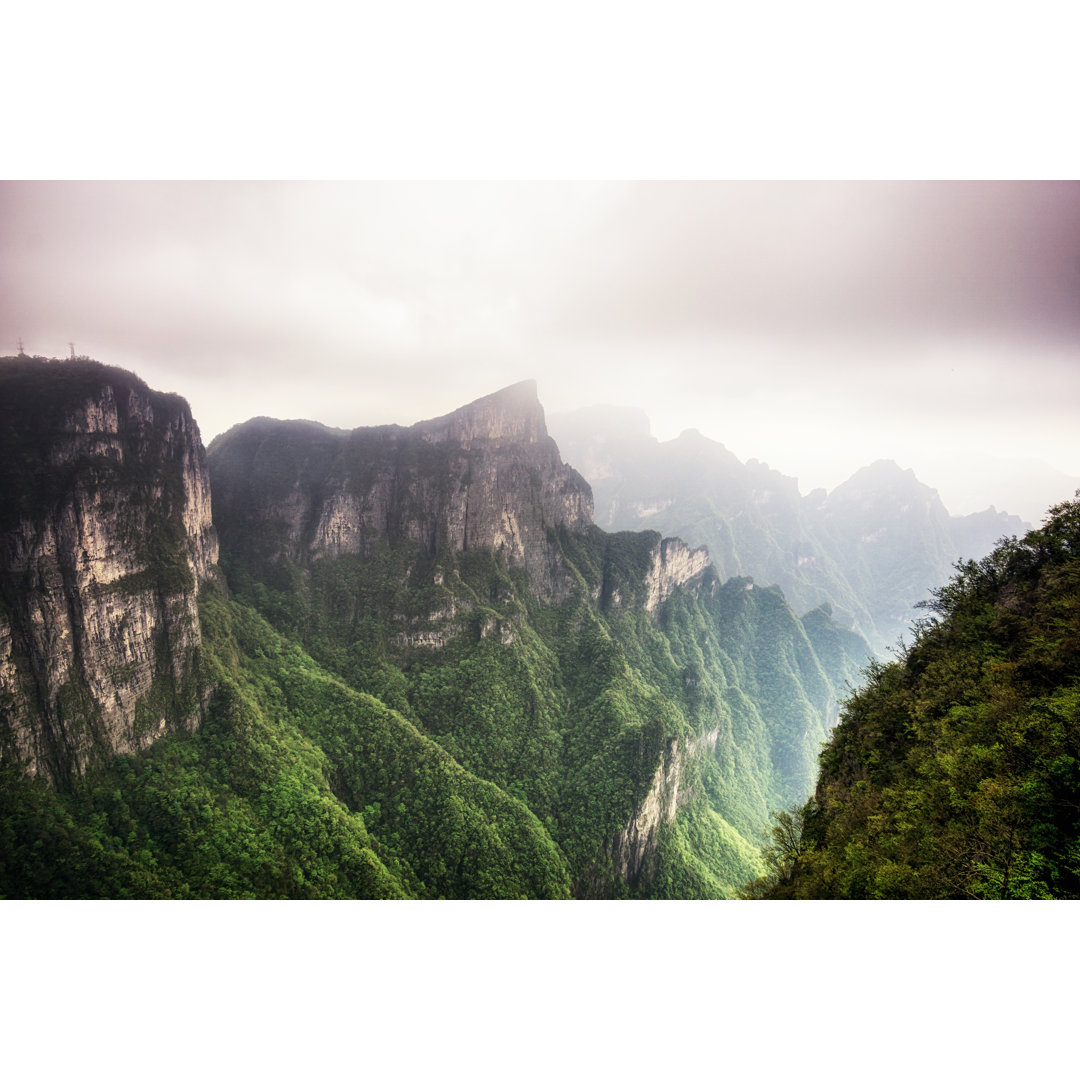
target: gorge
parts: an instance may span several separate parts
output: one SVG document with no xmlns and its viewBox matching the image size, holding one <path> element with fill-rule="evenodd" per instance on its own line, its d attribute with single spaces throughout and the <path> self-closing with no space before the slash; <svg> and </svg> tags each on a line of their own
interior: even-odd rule
<svg viewBox="0 0 1080 1080">
<path fill-rule="evenodd" d="M 724 571 L 725 555 L 656 531 L 605 531 L 593 522 L 594 491 L 551 438 L 534 382 L 518 383 L 432 421 L 344 431 L 309 422 L 255 418 L 218 436 L 205 451 L 185 402 L 149 390 L 134 374 L 88 361 L 16 357 L 0 360 L 4 437 L 0 644 L 0 892 L 9 897 L 602 897 L 731 898 L 766 870 L 759 849 L 773 814 L 805 800 L 815 788 L 818 754 L 871 652 L 855 607 L 821 587 L 800 616 L 776 583 Z"/>
</svg>

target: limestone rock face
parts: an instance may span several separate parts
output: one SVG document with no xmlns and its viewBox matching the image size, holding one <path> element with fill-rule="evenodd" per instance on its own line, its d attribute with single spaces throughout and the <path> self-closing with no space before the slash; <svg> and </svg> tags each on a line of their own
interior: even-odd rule
<svg viewBox="0 0 1080 1080">
<path fill-rule="evenodd" d="M 648 791 L 626 826 L 604 843 L 604 853 L 616 875 L 632 885 L 640 878 L 648 859 L 657 851 L 660 826 L 665 822 L 673 822 L 680 807 L 685 805 L 698 795 L 684 784 L 687 761 L 697 755 L 715 752 L 720 730 L 717 726 L 684 741 L 674 738 L 669 739 Z"/>
<path fill-rule="evenodd" d="M 200 716 L 198 588 L 214 571 L 218 550 L 211 518 L 209 478 L 198 430 L 182 398 L 154 392 L 130 373 L 90 362 L 20 357 L 0 359 L 0 755 L 63 786 L 94 761 L 147 746 L 162 733 L 196 726 Z"/>
<path fill-rule="evenodd" d="M 534 382 L 513 385 L 442 417 L 404 428 L 396 425 L 343 431 L 312 423 L 255 419 L 230 430 L 211 444 L 209 455 L 219 527 L 226 545 L 269 560 L 283 554 L 301 562 L 326 556 L 370 553 L 378 540 L 411 541 L 433 556 L 445 548 L 461 552 L 485 548 L 504 552 L 510 565 L 526 569 L 532 588 L 547 598 L 564 595 L 568 587 L 559 555 L 548 541 L 549 530 L 586 531 L 592 523 L 592 491 L 580 475 L 564 463 L 547 431 Z"/>
<path fill-rule="evenodd" d="M 646 610 L 654 614 L 678 586 L 685 584 L 705 570 L 710 564 L 708 550 L 703 547 L 692 549 L 679 538 L 665 538 L 657 544 L 652 554 L 652 565 L 646 580 L 647 592 L 645 602 Z"/>
<path fill-rule="evenodd" d="M 670 739 L 647 795 L 625 828 L 619 831 L 608 843 L 613 868 L 622 879 L 633 884 L 642 871 L 646 856 L 656 850 L 659 827 L 663 821 L 674 822 L 679 802 L 679 789 L 683 771 L 682 756 L 678 739 Z"/>
</svg>

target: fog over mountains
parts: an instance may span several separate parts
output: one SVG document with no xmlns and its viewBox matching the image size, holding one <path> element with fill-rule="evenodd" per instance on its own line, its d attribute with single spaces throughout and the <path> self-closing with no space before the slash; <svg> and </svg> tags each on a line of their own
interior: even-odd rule
<svg viewBox="0 0 1080 1080">
<path fill-rule="evenodd" d="M 1080 475 L 1070 475 L 1042 460 L 1010 458 L 970 450 L 947 457 L 924 458 L 914 453 L 908 459 L 917 472 L 935 485 L 952 513 L 969 513 L 991 505 L 1009 510 L 1033 525 L 1040 523 L 1049 507 L 1072 498 L 1080 485 Z"/>
<path fill-rule="evenodd" d="M 1026 531 L 1022 518 L 992 507 L 966 515 L 950 515 L 937 492 L 894 462 L 881 460 L 864 467 L 829 493 L 820 488 L 802 496 L 797 481 L 754 459 L 743 462 L 721 444 L 692 430 L 664 443 L 651 436 L 649 420 L 642 410 L 600 406 L 552 416 L 549 426 L 566 459 L 583 473 L 593 487 L 597 523 L 607 529 L 653 528 L 708 548 L 723 575 L 752 577 L 760 584 L 777 584 L 797 610 L 804 611 L 827 602 L 838 619 L 854 628 L 882 652 L 908 632 L 930 590 L 945 583 L 955 562 L 984 556 L 999 538 Z"/>
<path fill-rule="evenodd" d="M 203 446 L 185 401 L 154 392 L 134 374 L 88 361 L 21 356 L 0 363 L 0 853 L 0 897 L 315 898 L 729 897 L 764 869 L 756 845 L 772 809 L 807 797 L 815 780 L 817 751 L 838 716 L 840 694 L 857 677 L 869 646 L 820 607 L 800 617 L 777 590 L 720 574 L 703 551 L 652 530 L 610 533 L 593 524 L 591 490 L 550 439 L 534 382 L 521 382 L 423 423 L 341 431 L 316 423 L 253 418 Z"/>
<path fill-rule="evenodd" d="M 155 387 L 180 393 L 190 402 L 206 441 L 253 415 L 305 418 L 340 427 L 418 422 L 517 381 L 533 378 L 549 411 L 569 411 L 597 401 L 644 408 L 665 440 L 693 426 L 745 459 L 757 456 L 810 489 L 836 486 L 862 465 L 884 457 L 913 468 L 955 514 L 997 506 L 1032 521 L 1075 489 L 1069 482 L 1048 495 L 1030 484 L 1031 504 L 1013 499 L 1014 486 L 962 506 L 951 480 L 913 455 L 958 462 L 973 450 L 1013 462 L 1036 458 L 1071 476 L 1080 475 L 1080 437 L 1074 420 L 1080 377 L 1075 234 L 1080 226 L 1080 185 L 1074 182 L 907 182 L 371 183 L 0 183 L 0 350 L 98 356 L 140 372 Z M 1000 473 L 963 461 L 963 480 L 981 482 Z"/>
</svg>

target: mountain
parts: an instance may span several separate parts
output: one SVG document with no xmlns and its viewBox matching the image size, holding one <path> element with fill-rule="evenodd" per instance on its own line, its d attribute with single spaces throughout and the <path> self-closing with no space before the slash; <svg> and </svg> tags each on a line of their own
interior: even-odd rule
<svg viewBox="0 0 1080 1080">
<path fill-rule="evenodd" d="M 0 673 L 2 761 L 18 760 L 59 786 L 68 786 L 92 764 L 148 746 L 167 732 L 190 730 L 199 723 L 201 639 L 197 603 L 201 585 L 212 577 L 217 556 L 205 455 L 187 403 L 175 396 L 153 392 L 137 377 L 89 361 L 57 362 L 11 356 L 0 361 Z"/>
<path fill-rule="evenodd" d="M 836 562 L 873 619 L 879 641 L 896 641 L 911 627 L 915 605 L 929 596 L 930 589 L 946 580 L 959 553 L 952 536 L 952 521 L 934 490 L 920 483 L 911 470 L 903 470 L 892 461 L 880 461 L 864 468 L 831 492 L 820 506 L 820 516 L 830 538 Z"/>
<path fill-rule="evenodd" d="M 348 555 L 371 557 L 379 540 L 416 545 L 416 550 L 433 558 L 442 550 L 505 552 L 510 563 L 525 570 L 531 588 L 546 596 L 567 596 L 570 581 L 557 549 L 548 542 L 547 530 L 563 528 L 579 535 L 592 525 L 592 495 L 585 480 L 561 461 L 557 447 L 548 436 L 534 382 L 522 382 L 447 416 L 406 428 L 391 426 L 345 432 L 310 423 L 283 423 L 259 418 L 232 429 L 212 443 L 217 519 L 229 550 L 259 564 L 282 553 L 299 560 Z"/>
<path fill-rule="evenodd" d="M 614 895 L 690 874 L 681 805 L 713 850 L 715 863 L 694 868 L 693 888 L 721 894 L 773 801 L 812 783 L 814 753 L 835 714 L 837 692 L 856 672 L 862 642 L 834 627 L 825 612 L 803 624 L 775 590 L 756 590 L 745 580 L 722 582 L 703 552 L 654 532 L 607 534 L 592 524 L 589 486 L 559 458 L 531 382 L 493 394 L 442 418 L 417 425 L 337 432 L 314 425 L 261 420 L 238 426 L 214 441 L 209 456 L 224 568 L 236 593 L 351 687 L 381 697 L 470 770 L 523 800 L 568 855 L 575 895 Z"/>
<path fill-rule="evenodd" d="M 863 635 L 881 655 L 909 632 L 930 589 L 945 581 L 957 559 L 984 556 L 998 538 L 1024 530 L 1020 519 L 991 509 L 962 518 L 950 516 L 934 491 L 891 462 L 879 462 L 862 470 L 828 495 L 822 489 L 801 497 L 796 481 L 755 460 L 744 463 L 722 445 L 691 430 L 663 444 L 650 435 L 648 418 L 640 410 L 595 407 L 552 418 L 552 429 L 568 460 L 576 464 L 593 486 L 597 522 L 607 528 L 656 528 L 707 548 L 722 574 L 748 576 L 764 584 L 777 584 L 799 612 L 829 603 L 836 618 Z"/>
<path fill-rule="evenodd" d="M 719 575 L 704 552 L 654 531 L 607 533 L 592 523 L 590 486 L 558 454 L 532 384 L 519 384 L 430 422 L 344 432 L 309 423 L 256 419 L 219 436 L 205 455 L 214 508 L 210 527 L 198 433 L 179 399 L 154 397 L 128 372 L 20 360 L 3 366 L 20 377 L 7 451 L 12 462 L 41 462 L 30 483 L 12 466 L 4 486 L 20 493 L 5 527 L 5 553 L 72 517 L 78 537 L 103 538 L 96 547 L 66 539 L 63 560 L 45 543 L 5 566 L 4 614 L 14 629 L 0 710 L 0 892 L 7 896 L 566 897 L 728 897 L 762 869 L 757 843 L 771 810 L 806 797 L 814 782 L 816 756 L 867 646 L 820 607 L 799 618 L 778 589 Z M 71 742 L 60 756 L 71 768 L 52 769 L 48 738 L 23 733 L 91 729 L 109 694 L 136 718 L 111 741 Z M 42 606 L 61 595 L 71 618 L 44 633 L 36 661 L 29 643 Z M 78 672 L 86 693 L 52 707 L 50 669 Z M 116 429 L 85 418 L 118 401 Z M 140 619 L 142 653 L 125 647 L 127 626 Z M 83 634 L 82 626 L 112 617 L 107 633 Z M 214 531 L 220 540 L 220 569 L 214 570 Z"/>
<path fill-rule="evenodd" d="M 831 604 L 837 616 L 865 634 L 873 628 L 873 619 L 834 562 L 794 481 L 755 461 L 744 464 L 723 446 L 691 430 L 664 444 L 649 435 L 649 419 L 639 410 L 595 407 L 552 418 L 553 430 L 566 457 L 580 468 L 593 487 L 597 523 L 606 528 L 655 528 L 706 548 L 722 576 L 749 576 L 764 584 L 777 584 L 797 609 L 806 611 L 823 603 Z"/>
<path fill-rule="evenodd" d="M 934 596 L 933 615 L 898 661 L 872 669 L 867 685 L 846 702 L 843 716 L 823 752 L 815 796 L 796 810 L 779 815 L 766 859 L 771 871 L 747 890 L 749 896 L 780 899 L 1080 898 L 1080 501 L 1054 507 L 1043 528 L 1002 543 L 980 562 L 970 562 Z"/>
</svg>

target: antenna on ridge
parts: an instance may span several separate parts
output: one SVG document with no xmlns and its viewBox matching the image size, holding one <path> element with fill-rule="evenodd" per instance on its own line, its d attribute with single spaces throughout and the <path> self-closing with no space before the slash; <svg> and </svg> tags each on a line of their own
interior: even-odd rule
<svg viewBox="0 0 1080 1080">
<path fill-rule="evenodd" d="M 24 343 L 22 337 L 18 337 L 18 355 L 21 356 L 25 355 Z"/>
<path fill-rule="evenodd" d="M 74 360 L 76 358 L 75 351 L 74 343 L 69 341 L 70 353 L 70 359 Z"/>
</svg>

